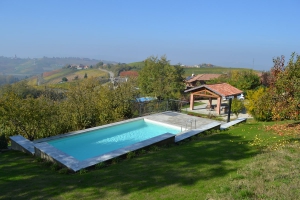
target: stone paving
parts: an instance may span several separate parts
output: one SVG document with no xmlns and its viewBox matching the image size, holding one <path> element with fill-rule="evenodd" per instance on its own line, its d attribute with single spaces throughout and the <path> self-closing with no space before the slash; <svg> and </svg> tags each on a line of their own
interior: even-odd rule
<svg viewBox="0 0 300 200">
<path fill-rule="evenodd" d="M 148 116 L 144 116 L 144 118 L 152 120 L 157 121 L 168 124 L 171 124 L 180 127 L 182 127 L 182 129 L 196 129 L 200 128 L 205 125 L 215 122 L 217 121 L 215 120 L 209 119 L 192 116 L 185 114 L 177 112 L 166 111 L 166 112 L 154 114 L 152 114 Z"/>
<path fill-rule="evenodd" d="M 194 106 L 194 110 L 191 111 L 189 108 L 185 109 L 185 111 L 193 112 L 203 114 L 207 114 L 205 115 L 211 114 L 217 116 L 220 116 L 225 121 L 227 121 L 228 114 L 223 112 L 222 110 L 220 115 L 216 114 L 218 113 L 214 110 L 210 110 L 206 109 L 207 103 L 208 105 L 208 100 L 202 100 L 199 102 L 203 102 L 204 104 L 198 106 Z M 245 112 L 239 114 L 238 118 L 252 118 L 252 116 L 251 116 Z M 236 119 L 236 117 L 232 112 L 230 118 L 231 120 Z M 229 103 L 226 101 L 222 101 L 222 106 L 225 106 Z M 217 104 L 216 100 L 212 100 L 212 105 L 216 105 Z"/>
</svg>

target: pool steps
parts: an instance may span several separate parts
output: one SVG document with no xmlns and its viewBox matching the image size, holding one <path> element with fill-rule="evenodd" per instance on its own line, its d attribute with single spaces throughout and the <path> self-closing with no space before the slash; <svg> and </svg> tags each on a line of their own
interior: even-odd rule
<svg viewBox="0 0 300 200">
<path fill-rule="evenodd" d="M 196 129 L 194 129 L 187 131 L 175 136 L 175 143 L 179 142 L 186 139 L 199 134 L 205 131 L 215 129 L 219 130 L 221 125 L 221 123 L 217 122 L 212 122 L 212 123 L 205 125 L 200 128 Z"/>
</svg>

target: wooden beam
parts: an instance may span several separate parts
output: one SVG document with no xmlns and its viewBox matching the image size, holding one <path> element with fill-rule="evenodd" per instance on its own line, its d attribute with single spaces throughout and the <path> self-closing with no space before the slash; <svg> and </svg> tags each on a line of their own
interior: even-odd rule
<svg viewBox="0 0 300 200">
<path fill-rule="evenodd" d="M 207 90 L 206 88 L 200 91 L 194 92 L 193 94 L 198 96 L 209 97 L 217 98 L 220 97 L 220 96 L 216 94 L 209 90 Z"/>
</svg>

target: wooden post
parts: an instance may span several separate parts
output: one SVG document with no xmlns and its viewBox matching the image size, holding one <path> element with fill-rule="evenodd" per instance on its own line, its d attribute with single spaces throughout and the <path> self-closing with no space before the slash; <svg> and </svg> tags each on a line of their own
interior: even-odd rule
<svg viewBox="0 0 300 200">
<path fill-rule="evenodd" d="M 212 99 L 213 98 L 209 97 L 209 109 L 211 109 L 212 103 Z"/>
<path fill-rule="evenodd" d="M 190 95 L 190 110 L 193 110 L 194 108 L 194 96 L 192 92 Z"/>
<path fill-rule="evenodd" d="M 227 123 L 230 122 L 231 108 L 232 100 L 233 99 L 229 98 L 229 105 L 228 110 Z"/>
<path fill-rule="evenodd" d="M 217 100 L 217 114 L 220 115 L 221 101 L 221 97 L 218 97 Z"/>
</svg>

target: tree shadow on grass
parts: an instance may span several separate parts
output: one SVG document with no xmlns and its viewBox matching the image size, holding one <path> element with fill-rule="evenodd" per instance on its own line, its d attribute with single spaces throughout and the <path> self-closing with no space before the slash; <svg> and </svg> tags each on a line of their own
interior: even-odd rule
<svg viewBox="0 0 300 200">
<path fill-rule="evenodd" d="M 242 164 L 237 161 L 254 156 L 258 152 L 249 147 L 241 137 L 222 133 L 190 141 L 184 142 L 167 148 L 163 148 L 155 152 L 151 152 L 133 159 L 127 159 L 99 170 L 92 170 L 84 174 L 79 173 L 64 175 L 52 170 L 41 163 L 33 162 L 36 159 L 18 152 L 10 152 L 0 155 L 0 185 L 1 191 L 0 198 L 18 198 L 29 199 L 40 198 L 47 199 L 52 198 L 59 199 L 88 197 L 89 199 L 100 198 L 111 198 L 129 195 L 134 192 L 141 193 L 147 193 L 176 185 L 179 186 L 192 186 L 201 180 L 206 181 L 214 178 L 223 177 L 230 173 L 236 171 Z"/>
</svg>

